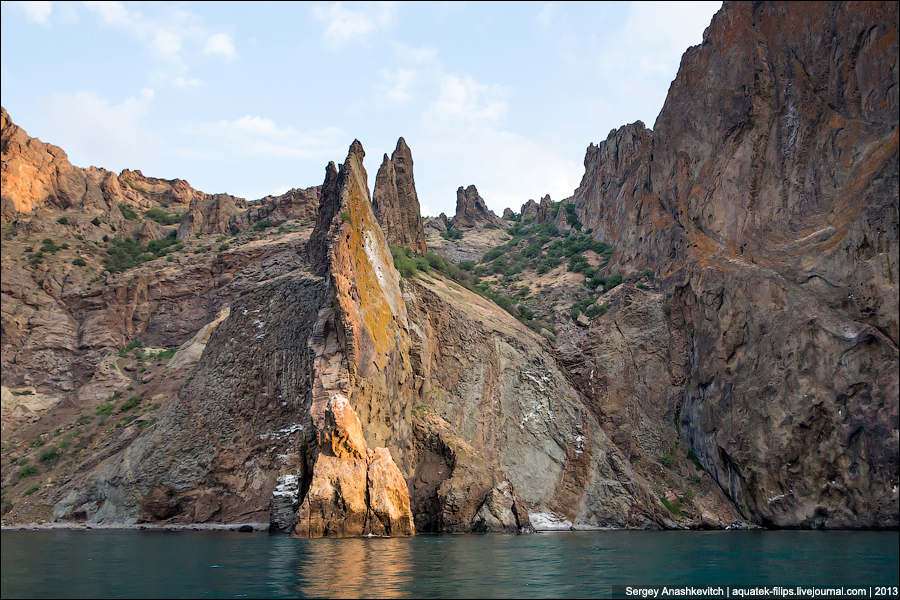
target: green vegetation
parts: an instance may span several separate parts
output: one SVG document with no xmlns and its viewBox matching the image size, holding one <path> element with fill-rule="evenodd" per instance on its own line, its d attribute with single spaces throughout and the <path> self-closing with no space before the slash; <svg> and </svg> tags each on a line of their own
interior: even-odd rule
<svg viewBox="0 0 900 600">
<path fill-rule="evenodd" d="M 64 216 L 61 217 L 57 219 L 57 223 L 58 223 L 62 225 L 67 225 L 68 223 L 68 217 Z"/>
<path fill-rule="evenodd" d="M 120 211 L 122 215 L 126 220 L 133 221 L 138 219 L 138 215 L 129 205 L 120 204 L 118 206 Z"/>
<path fill-rule="evenodd" d="M 565 204 L 566 216 L 567 223 L 576 230 L 580 231 L 582 227 L 582 223 L 578 218 L 576 213 L 574 204 Z"/>
<path fill-rule="evenodd" d="M 673 466 L 675 461 L 674 456 L 670 454 L 666 454 L 660 458 L 660 463 L 665 467 L 671 469 Z"/>
<path fill-rule="evenodd" d="M 685 517 L 684 513 L 681 509 L 680 501 L 673 505 L 664 497 L 660 495 L 660 499 L 664 506 L 673 514 L 680 517 Z"/>
<path fill-rule="evenodd" d="M 34 484 L 27 489 L 24 494 L 26 496 L 30 495 L 40 490 L 40 485 L 38 484 Z"/>
<path fill-rule="evenodd" d="M 82 267 L 87 265 L 87 262 L 82 258 L 80 257 L 73 259 L 72 264 L 75 266 L 82 266 Z"/>
<path fill-rule="evenodd" d="M 96 218 L 92 219 L 91 224 L 95 226 L 99 226 L 101 223 L 101 222 L 98 217 L 94 217 Z"/>
<path fill-rule="evenodd" d="M 649 268 L 648 268 L 643 271 L 643 275 L 649 278 L 652 278 L 653 274 L 653 270 Z"/>
<path fill-rule="evenodd" d="M 109 402 L 103 404 L 95 409 L 95 414 L 101 416 L 109 416 L 116 408 L 116 402 Z"/>
<path fill-rule="evenodd" d="M 50 446 L 42 451 L 39 457 L 39 461 L 43 463 L 48 463 L 52 464 L 56 462 L 59 458 L 59 453 L 58 448 L 54 446 Z"/>
<path fill-rule="evenodd" d="M 445 231 L 440 234 L 444 239 L 451 240 L 459 240 L 463 239 L 463 233 L 459 230 L 448 227 L 446 231 Z"/>
<path fill-rule="evenodd" d="M 607 292 L 621 284 L 623 280 L 622 276 L 619 274 L 614 274 L 609 278 L 604 286 L 604 291 Z"/>
<path fill-rule="evenodd" d="M 123 240 L 114 240 L 112 244 L 107 250 L 108 257 L 104 259 L 104 265 L 112 272 L 124 271 L 145 262 L 164 256 L 169 253 L 183 249 L 184 244 L 176 239 L 177 232 L 173 230 L 163 239 L 150 241 L 147 246 L 138 245 L 132 238 L 128 237 Z"/>
<path fill-rule="evenodd" d="M 344 210 L 341 214 L 341 221 L 344 223 L 350 223 L 351 221 L 351 217 L 349 212 L 345 211 Z"/>
<path fill-rule="evenodd" d="M 19 481 L 25 478 L 38 475 L 40 474 L 40 469 L 35 465 L 29 465 L 22 466 L 19 471 L 17 476 Z"/>
<path fill-rule="evenodd" d="M 694 465 L 697 471 L 702 471 L 703 469 L 702 465 L 699 459 L 692 449 L 687 453 L 687 457 Z"/>
<path fill-rule="evenodd" d="M 146 217 L 156 222 L 167 226 L 181 223 L 182 219 L 181 215 L 167 212 L 157 208 L 153 208 L 143 211 Z"/>
<path fill-rule="evenodd" d="M 129 411 L 137 407 L 141 400 L 139 396 L 132 396 L 127 400 L 123 403 L 119 409 L 120 412 L 124 412 Z"/>
</svg>

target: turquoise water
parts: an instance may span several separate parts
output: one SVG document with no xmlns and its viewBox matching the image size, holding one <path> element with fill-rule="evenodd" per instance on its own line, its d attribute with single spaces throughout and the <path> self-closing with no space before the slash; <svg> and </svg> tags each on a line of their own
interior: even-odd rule
<svg viewBox="0 0 900 600">
<path fill-rule="evenodd" d="M 427 597 L 610 597 L 612 585 L 710 585 L 851 586 L 898 585 L 898 532 L 730 531 L 708 532 L 647 532 L 629 531 L 542 533 L 531 535 L 451 535 L 398 538 L 304 540 L 258 533 L 216 532 L 92 531 L 3 531 L 2 536 L 2 597 L 203 597 Z"/>
</svg>

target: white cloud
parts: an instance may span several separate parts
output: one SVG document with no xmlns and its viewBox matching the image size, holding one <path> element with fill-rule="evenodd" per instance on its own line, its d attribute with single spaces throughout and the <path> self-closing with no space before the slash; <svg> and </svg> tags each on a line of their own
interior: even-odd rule
<svg viewBox="0 0 900 600">
<path fill-rule="evenodd" d="M 230 59 L 236 56 L 233 36 L 225 33 L 212 33 L 203 23 L 203 19 L 196 14 L 183 10 L 164 6 L 159 14 L 149 17 L 119 2 L 91 2 L 84 2 L 84 6 L 99 17 L 105 25 L 126 30 L 134 40 L 147 46 L 156 57 L 164 61 L 165 67 L 162 74 L 156 77 L 160 82 L 173 81 L 173 76 L 177 74 L 182 83 L 194 81 L 184 77 L 188 69 L 185 57 L 202 49 L 203 54 L 218 56 Z M 176 81 L 176 86 L 184 87 Z"/>
<path fill-rule="evenodd" d="M 341 155 L 342 147 L 349 136 L 341 129 L 330 127 L 314 130 L 301 131 L 291 127 L 278 127 L 274 121 L 262 117 L 249 115 L 230 121 L 226 120 L 190 126 L 185 130 L 189 133 L 208 140 L 206 147 L 211 148 L 203 154 L 208 158 L 250 156 L 278 159 L 326 159 Z"/>
<path fill-rule="evenodd" d="M 506 102 L 500 99 L 502 93 L 499 87 L 479 83 L 470 77 L 463 77 L 453 74 L 446 74 L 441 77 L 439 97 L 433 102 L 426 112 L 426 119 L 442 124 L 457 123 L 480 123 L 501 121 L 505 116 L 507 108 Z"/>
<path fill-rule="evenodd" d="M 172 80 L 172 85 L 181 89 L 190 89 L 197 88 L 202 86 L 202 81 L 196 78 L 188 79 L 179 76 Z"/>
<path fill-rule="evenodd" d="M 227 59 L 231 59 L 235 57 L 236 53 L 233 41 L 233 37 L 224 33 L 218 33 L 209 37 L 203 51 L 205 55 L 213 55 L 223 57 Z"/>
<path fill-rule="evenodd" d="M 163 146 L 162 137 L 143 128 L 140 121 L 148 112 L 154 96 L 153 90 L 145 87 L 139 95 L 130 97 L 119 104 L 112 104 L 91 91 L 82 91 L 75 94 L 57 94 L 46 100 L 44 108 L 55 131 L 54 142 L 64 148 L 70 155 L 74 163 L 83 166 L 95 165 L 114 170 L 152 167 Z"/>
<path fill-rule="evenodd" d="M 380 73 L 384 82 L 378 86 L 379 95 L 390 102 L 399 105 L 403 105 L 408 103 L 410 99 L 410 90 L 416 78 L 416 72 L 400 68 L 395 71 L 391 71 L 384 69 Z"/>
<path fill-rule="evenodd" d="M 312 13 L 315 18 L 325 23 L 325 29 L 322 35 L 323 41 L 328 48 L 339 49 L 352 40 L 365 40 L 370 34 L 379 30 L 386 30 L 390 28 L 395 20 L 398 2 L 381 2 L 361 5 L 360 10 L 352 10 L 345 7 L 342 2 L 336 2 L 327 7 L 319 5 L 312 7 Z"/>
<path fill-rule="evenodd" d="M 44 25 L 48 24 L 48 20 L 52 12 L 53 7 L 51 1 L 16 1 L 8 3 L 15 7 L 22 13 L 26 20 L 32 22 Z"/>
<path fill-rule="evenodd" d="M 437 50 L 430 47 L 413 47 L 401 42 L 392 41 L 390 44 L 393 49 L 398 60 L 402 62 L 421 64 L 435 61 L 437 57 Z"/>
<path fill-rule="evenodd" d="M 182 47 L 182 36 L 176 31 L 160 29 L 154 32 L 150 46 L 162 57 L 169 60 L 178 60 Z"/>
<path fill-rule="evenodd" d="M 133 23 L 130 15 L 123 5 L 119 2 L 84 1 L 84 6 L 98 14 L 107 25 L 122 26 L 131 26 Z"/>
</svg>

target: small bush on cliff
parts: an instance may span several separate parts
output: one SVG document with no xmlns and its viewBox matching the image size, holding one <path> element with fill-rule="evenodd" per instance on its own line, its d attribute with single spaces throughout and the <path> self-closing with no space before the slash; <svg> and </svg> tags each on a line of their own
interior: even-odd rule
<svg viewBox="0 0 900 600">
<path fill-rule="evenodd" d="M 125 219 L 132 221 L 137 220 L 138 215 L 130 206 L 120 204 L 119 207 L 120 211 Z"/>
<path fill-rule="evenodd" d="M 72 263 L 75 266 L 82 266 L 82 267 L 87 265 L 87 262 L 82 258 L 78 257 L 73 260 Z"/>
<path fill-rule="evenodd" d="M 619 274 L 614 274 L 609 278 L 604 286 L 604 291 L 607 292 L 621 284 L 623 280 L 622 276 Z"/>
<path fill-rule="evenodd" d="M 40 469 L 36 465 L 32 465 L 28 464 L 30 465 L 26 465 L 20 469 L 17 476 L 19 481 L 25 478 L 38 475 L 40 474 Z"/>
<path fill-rule="evenodd" d="M 145 215 L 152 220 L 163 225 L 170 225 L 179 224 L 182 220 L 181 215 L 166 212 L 155 207 L 144 211 Z"/>
<path fill-rule="evenodd" d="M 444 239 L 451 240 L 459 240 L 463 239 L 463 235 L 461 231 L 452 228 L 448 228 L 448 229 L 440 234 Z"/>
<path fill-rule="evenodd" d="M 67 225 L 68 223 L 68 217 L 64 216 L 57 219 L 57 223 L 58 223 L 62 225 Z"/>
</svg>

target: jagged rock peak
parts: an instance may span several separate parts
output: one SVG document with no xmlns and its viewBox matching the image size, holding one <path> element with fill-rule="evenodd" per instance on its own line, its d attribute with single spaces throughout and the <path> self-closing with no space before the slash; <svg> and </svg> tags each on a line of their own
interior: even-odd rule
<svg viewBox="0 0 900 600">
<path fill-rule="evenodd" d="M 409 424 L 401 419 L 383 434 L 366 412 L 372 410 L 406 411 L 412 398 L 403 387 L 410 370 L 407 314 L 388 244 L 372 210 L 363 163 L 364 152 L 361 144 L 355 140 L 339 173 L 331 162 L 327 168 L 317 223 L 308 245 L 318 270 L 329 279 L 329 306 L 321 312 L 317 331 L 336 332 L 331 342 L 318 336 L 309 339 L 315 357 L 309 419 L 315 424 L 320 452 L 314 457 L 308 491 L 297 514 L 295 533 L 307 537 L 368 535 L 411 535 L 414 531 L 408 492 L 402 475 L 387 448 L 371 448 L 368 442 L 392 440 L 399 446 L 412 436 Z"/>
<path fill-rule="evenodd" d="M 487 223 L 502 225 L 502 220 L 493 213 L 487 206 L 474 185 L 469 185 L 467 188 L 459 187 L 457 191 L 457 200 L 456 213 L 451 225 L 455 228 L 472 228 L 481 226 Z"/>
<path fill-rule="evenodd" d="M 389 243 L 410 247 L 419 255 L 426 253 L 426 245 L 419 201 L 417 196 L 413 174 L 413 161 L 410 149 L 402 136 L 389 160 L 386 153 L 377 174 L 372 198 L 374 213 Z"/>
</svg>

